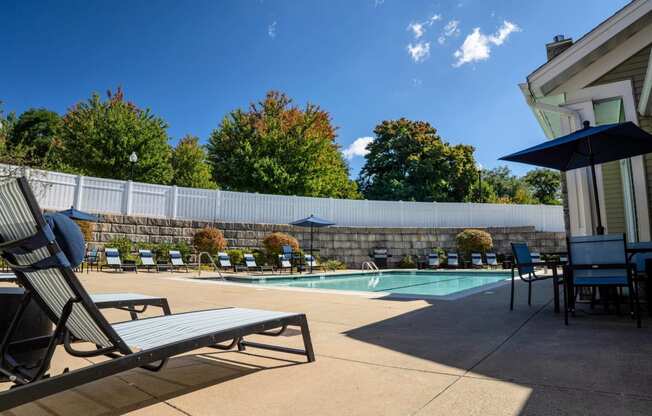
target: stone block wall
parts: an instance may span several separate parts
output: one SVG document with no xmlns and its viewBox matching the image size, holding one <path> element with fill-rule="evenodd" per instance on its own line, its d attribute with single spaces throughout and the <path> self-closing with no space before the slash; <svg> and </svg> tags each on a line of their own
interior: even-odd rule
<svg viewBox="0 0 652 416">
<path fill-rule="evenodd" d="M 261 248 L 263 238 L 273 232 L 284 232 L 295 236 L 306 252 L 310 244 L 310 233 L 308 229 L 278 224 L 254 224 L 190 221 L 116 215 L 103 215 L 98 223 L 94 224 L 92 244 L 102 246 L 112 239 L 118 237 L 126 237 L 135 242 L 148 242 L 152 243 L 184 241 L 190 243 L 195 232 L 206 226 L 214 226 L 222 230 L 230 248 L 241 248 L 246 249 Z M 314 247 L 320 249 L 319 255 L 323 258 L 343 260 L 350 268 L 359 268 L 363 262 L 369 260 L 369 255 L 374 248 L 379 247 L 387 248 L 392 256 L 391 262 L 397 262 L 405 255 L 425 255 L 435 247 L 440 247 L 446 250 L 455 250 L 455 236 L 463 229 L 459 228 L 374 228 L 352 227 L 330 227 L 315 230 Z M 485 228 L 493 237 L 495 252 L 502 254 L 510 253 L 510 241 L 526 241 L 534 251 L 546 252 L 563 251 L 565 247 L 565 233 L 537 231 L 532 227 Z"/>
</svg>

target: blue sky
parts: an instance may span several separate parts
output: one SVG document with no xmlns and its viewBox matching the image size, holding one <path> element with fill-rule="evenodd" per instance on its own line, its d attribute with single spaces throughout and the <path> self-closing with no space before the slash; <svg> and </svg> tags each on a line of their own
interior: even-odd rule
<svg viewBox="0 0 652 416">
<path fill-rule="evenodd" d="M 69 106 L 89 97 L 92 91 L 102 92 L 122 85 L 128 99 L 166 119 L 173 141 L 190 132 L 205 141 L 227 112 L 262 98 L 268 89 L 286 91 L 297 103 L 314 102 L 331 113 L 343 151 L 348 147 L 353 178 L 365 160 L 350 145 L 357 139 L 372 136 L 374 126 L 382 120 L 404 117 L 429 121 L 446 141 L 475 145 L 477 159 L 485 168 L 499 165 L 497 157 L 542 141 L 543 135 L 516 85 L 545 60 L 545 45 L 556 33 L 579 38 L 628 2 L 624 0 L 524 1 L 444 0 L 340 0 L 318 1 L 299 0 L 167 1 L 21 1 L 0 5 L 0 97 L 6 111 L 20 112 L 31 107 L 45 107 L 63 114 Z M 527 166 L 515 164 L 509 166 L 521 175 Z"/>
</svg>

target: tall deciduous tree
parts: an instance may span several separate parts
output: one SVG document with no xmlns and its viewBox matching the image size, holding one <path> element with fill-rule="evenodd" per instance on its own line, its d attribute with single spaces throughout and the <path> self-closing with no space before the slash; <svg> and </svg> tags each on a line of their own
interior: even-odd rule
<svg viewBox="0 0 652 416">
<path fill-rule="evenodd" d="M 351 198 L 358 197 L 356 184 L 348 178 L 348 167 L 335 141 L 336 133 L 328 113 L 315 105 L 307 104 L 304 109 L 293 105 L 291 99 L 282 93 L 271 91 L 262 102 L 251 105 L 247 111 L 239 109 L 231 112 L 212 133 L 207 147 L 215 181 L 228 190 L 322 197 Z"/>
<path fill-rule="evenodd" d="M 529 171 L 523 178 L 524 182 L 528 185 L 531 190 L 532 194 L 540 203 L 544 204 L 557 205 L 561 203 L 560 199 L 561 187 L 561 176 L 559 172 L 548 169 L 539 168 Z"/>
<path fill-rule="evenodd" d="M 172 181 L 173 171 L 170 161 L 171 157 L 171 149 L 168 143 L 167 124 L 163 119 L 152 114 L 148 108 L 144 110 L 125 100 L 122 90 L 118 89 L 115 93 L 109 92 L 105 101 L 95 92 L 88 101 L 80 103 L 72 107 L 63 118 L 62 138 L 64 147 L 63 158 L 66 163 L 86 175 L 127 180 L 131 178 L 131 164 L 128 158 L 132 152 L 137 152 L 138 160 L 133 167 L 133 180 L 161 184 L 168 184 Z"/>
<path fill-rule="evenodd" d="M 366 161 L 361 171 L 359 183 L 364 196 L 369 199 L 424 201 L 452 201 L 457 202 L 465 200 L 472 184 L 476 181 L 477 175 L 472 146 L 464 145 L 451 145 L 440 138 L 435 129 L 427 122 L 402 119 L 385 121 L 374 128 L 375 138 L 368 146 L 369 153 L 365 156 Z"/>
<path fill-rule="evenodd" d="M 57 154 L 61 145 L 60 135 L 62 126 L 61 117 L 55 112 L 42 108 L 32 108 L 22 113 L 15 121 L 10 133 L 7 138 L 7 148 L 11 150 L 15 153 L 23 153 L 31 166 L 42 168 L 56 167 Z"/>
<path fill-rule="evenodd" d="M 172 165 L 174 172 L 172 184 L 179 186 L 209 189 L 216 189 L 217 186 L 211 177 L 211 172 L 210 167 L 207 163 L 207 156 L 205 148 L 199 144 L 198 138 L 190 135 L 187 135 L 179 141 L 172 154 Z"/>
</svg>

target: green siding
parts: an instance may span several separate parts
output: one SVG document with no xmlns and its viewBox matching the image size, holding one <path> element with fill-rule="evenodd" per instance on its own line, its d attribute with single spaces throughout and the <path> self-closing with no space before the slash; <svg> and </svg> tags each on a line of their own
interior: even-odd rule
<svg viewBox="0 0 652 416">
<path fill-rule="evenodd" d="M 603 164 L 602 169 L 603 185 L 604 193 L 607 229 L 608 233 L 625 233 L 626 229 L 624 209 L 624 201 L 622 187 L 622 183 L 620 167 L 620 162 L 616 161 Z"/>
</svg>

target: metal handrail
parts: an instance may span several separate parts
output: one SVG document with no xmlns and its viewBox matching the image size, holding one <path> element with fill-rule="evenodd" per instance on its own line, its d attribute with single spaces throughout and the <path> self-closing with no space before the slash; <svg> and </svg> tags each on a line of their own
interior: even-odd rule
<svg viewBox="0 0 652 416">
<path fill-rule="evenodd" d="M 201 264 L 202 266 L 201 260 L 204 255 L 210 260 L 210 262 L 213 266 L 215 271 L 218 273 L 220 280 L 225 280 L 220 271 L 219 268 L 211 256 L 208 252 L 200 252 L 198 255 L 198 276 L 201 277 Z"/>
<path fill-rule="evenodd" d="M 366 270 L 367 268 L 371 271 L 379 271 L 379 269 L 375 262 L 371 261 L 367 261 L 363 262 L 361 270 Z"/>
</svg>

